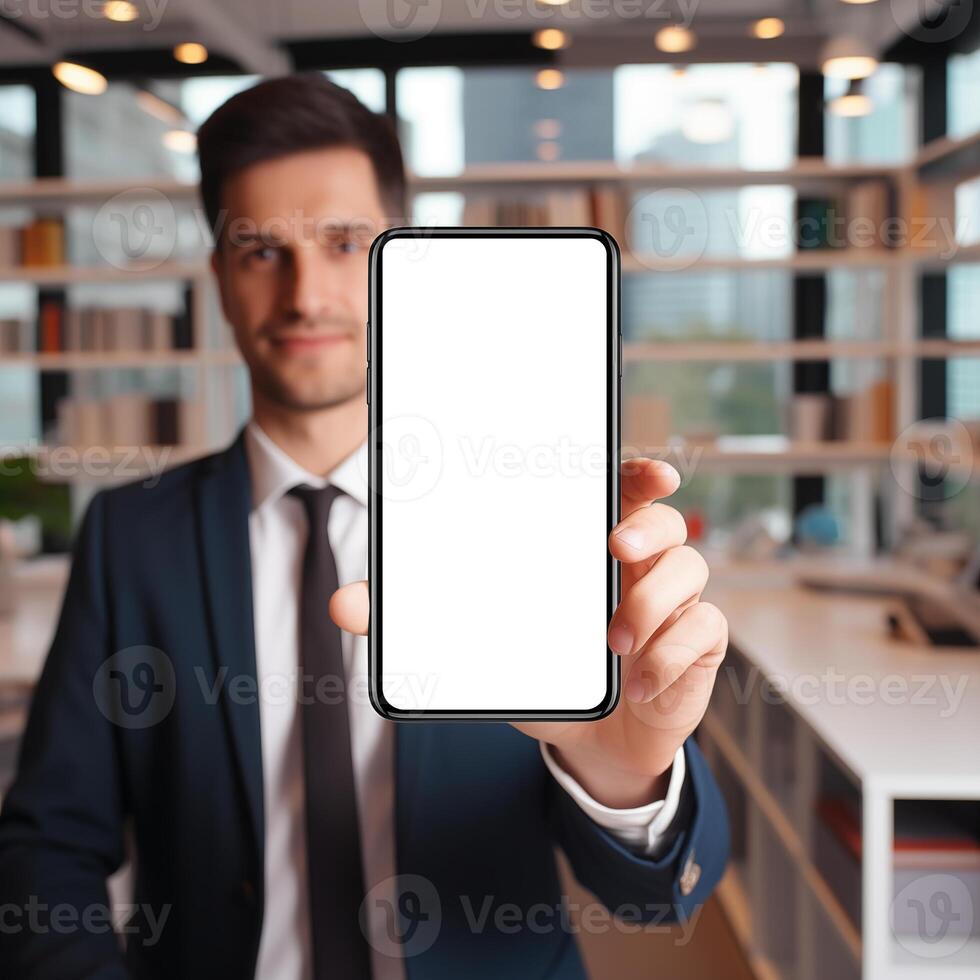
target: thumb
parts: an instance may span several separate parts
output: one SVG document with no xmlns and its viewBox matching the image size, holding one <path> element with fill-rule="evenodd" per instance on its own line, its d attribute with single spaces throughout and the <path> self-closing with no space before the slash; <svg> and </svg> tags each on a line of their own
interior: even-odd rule
<svg viewBox="0 0 980 980">
<path fill-rule="evenodd" d="M 333 593 L 328 603 L 328 612 L 335 624 L 347 632 L 363 635 L 368 634 L 369 618 L 369 596 L 368 581 L 362 580 L 344 585 Z"/>
</svg>

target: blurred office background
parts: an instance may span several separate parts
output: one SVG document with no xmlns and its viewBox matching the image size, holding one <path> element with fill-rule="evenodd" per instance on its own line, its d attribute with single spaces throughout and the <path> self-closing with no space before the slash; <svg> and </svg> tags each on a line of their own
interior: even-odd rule
<svg viewBox="0 0 980 980">
<path fill-rule="evenodd" d="M 423 224 L 597 224 L 613 233 L 622 247 L 623 449 L 670 459 L 683 476 L 676 502 L 715 569 L 715 596 L 732 618 L 732 650 L 700 737 L 727 791 L 736 835 L 732 870 L 689 945 L 672 935 L 583 935 L 596 976 L 953 978 L 980 975 L 980 852 L 977 826 L 980 671 L 968 641 L 976 622 L 976 554 L 980 515 L 975 462 L 980 419 L 980 12 L 968 3 L 704 0 L 689 4 L 434 3 L 403 10 L 371 0 L 346 5 L 228 0 L 42 5 L 0 1 L 0 743 L 0 790 L 9 778 L 26 702 L 52 633 L 72 532 L 93 491 L 226 445 L 248 415 L 247 379 L 222 321 L 206 264 L 209 240 L 195 192 L 194 130 L 221 101 L 262 77 L 294 69 L 321 69 L 376 110 L 396 117 L 411 176 L 411 220 Z M 895 595 L 912 587 L 934 589 L 944 611 L 894 612 Z M 931 676 L 940 704 L 917 703 L 912 684 Z M 861 702 L 846 681 L 870 677 L 871 703 Z M 894 675 L 906 696 L 888 699 L 881 685 Z"/>
</svg>

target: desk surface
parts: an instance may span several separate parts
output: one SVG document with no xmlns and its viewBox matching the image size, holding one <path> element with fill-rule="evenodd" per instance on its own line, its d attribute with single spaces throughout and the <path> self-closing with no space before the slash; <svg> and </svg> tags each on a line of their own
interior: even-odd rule
<svg viewBox="0 0 980 980">
<path fill-rule="evenodd" d="M 865 784 L 895 797 L 980 798 L 980 653 L 925 648 L 890 638 L 885 627 L 886 599 L 819 592 L 796 585 L 793 563 L 732 563 L 714 568 L 706 596 L 724 610 L 730 622 L 731 642 L 765 677 L 785 684 L 785 699 L 830 750 Z"/>
</svg>

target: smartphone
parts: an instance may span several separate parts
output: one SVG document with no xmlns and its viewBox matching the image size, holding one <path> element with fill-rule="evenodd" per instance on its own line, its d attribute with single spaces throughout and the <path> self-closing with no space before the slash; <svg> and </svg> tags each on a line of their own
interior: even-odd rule
<svg viewBox="0 0 980 980">
<path fill-rule="evenodd" d="M 619 657 L 607 646 L 606 633 L 620 593 L 619 567 L 608 550 L 608 534 L 619 520 L 620 394 L 622 347 L 619 319 L 620 253 L 614 238 L 597 228 L 395 227 L 380 234 L 370 246 L 367 393 L 369 408 L 369 695 L 376 710 L 392 720 L 595 720 L 612 711 L 620 693 Z"/>
</svg>

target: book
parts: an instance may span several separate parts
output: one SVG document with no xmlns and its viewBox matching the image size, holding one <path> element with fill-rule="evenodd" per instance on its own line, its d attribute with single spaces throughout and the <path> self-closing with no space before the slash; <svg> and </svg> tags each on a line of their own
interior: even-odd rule
<svg viewBox="0 0 980 980">
<path fill-rule="evenodd" d="M 40 217 L 21 229 L 21 265 L 27 267 L 35 267 L 56 266 L 64 263 L 64 227 L 61 219 L 52 217 Z"/>
</svg>

